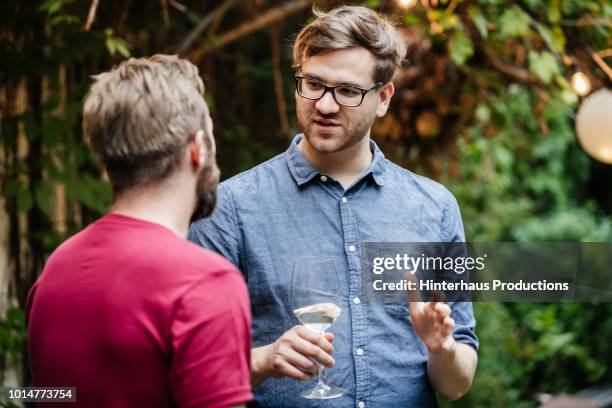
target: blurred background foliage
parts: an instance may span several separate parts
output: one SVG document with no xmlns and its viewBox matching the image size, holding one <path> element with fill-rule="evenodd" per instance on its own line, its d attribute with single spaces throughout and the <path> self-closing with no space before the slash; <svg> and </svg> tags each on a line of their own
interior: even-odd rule
<svg viewBox="0 0 612 408">
<path fill-rule="evenodd" d="M 104 213 L 112 200 L 112 192 L 89 148 L 84 143 L 80 126 L 82 103 L 93 74 L 104 71 L 128 56 L 146 56 L 156 53 L 178 53 L 197 63 L 207 86 L 206 99 L 212 109 L 220 165 L 225 179 L 284 151 L 296 129 L 290 48 L 295 31 L 312 18 L 311 1 L 258 0 L 203 2 L 116 0 L 28 0 L 0 2 L 0 317 L 0 383 L 28 384 L 25 325 L 22 309 L 28 291 L 52 249 Z M 595 89 L 610 85 L 602 68 L 593 62 L 591 53 L 612 47 L 612 3 L 593 0 L 446 0 L 397 1 L 369 0 L 365 4 L 392 17 L 410 44 L 408 62 L 398 75 L 396 93 L 389 114 L 374 125 L 373 137 L 391 160 L 413 171 L 441 181 L 455 194 L 461 206 L 467 238 L 476 242 L 612 241 L 612 166 L 594 162 L 579 148 L 574 131 L 574 116 L 580 100 L 571 89 L 568 78 L 578 69 L 587 75 Z M 452 406 L 534 406 L 536 393 L 571 393 L 586 387 L 612 383 L 612 304 L 503 304 L 475 304 L 481 348 L 478 372 L 471 392 Z M 317 0 L 316 7 L 327 10 L 342 2 Z"/>
</svg>

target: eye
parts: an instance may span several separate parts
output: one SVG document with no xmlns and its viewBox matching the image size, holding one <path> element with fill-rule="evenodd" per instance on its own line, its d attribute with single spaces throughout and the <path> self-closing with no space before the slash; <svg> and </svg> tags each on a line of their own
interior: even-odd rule
<svg viewBox="0 0 612 408">
<path fill-rule="evenodd" d="M 345 87 L 347 86 L 343 87 L 337 88 L 337 92 L 341 95 L 347 97 L 354 97 L 359 96 L 361 95 L 361 91 L 355 88 L 351 87 Z"/>
<path fill-rule="evenodd" d="M 303 80 L 306 87 L 312 90 L 318 90 L 323 88 L 323 86 L 320 82 L 313 79 L 305 78 Z"/>
</svg>

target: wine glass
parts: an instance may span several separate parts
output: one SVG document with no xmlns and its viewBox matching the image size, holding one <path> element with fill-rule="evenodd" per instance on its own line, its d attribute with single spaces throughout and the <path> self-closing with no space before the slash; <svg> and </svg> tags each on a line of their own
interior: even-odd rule
<svg viewBox="0 0 612 408">
<path fill-rule="evenodd" d="M 340 293 L 341 289 L 340 282 L 332 258 L 309 257 L 298 259 L 295 266 L 292 286 L 294 309 L 294 314 L 303 325 L 319 334 L 324 335 L 325 331 L 334 324 L 341 313 L 341 298 Z M 301 397 L 309 399 L 330 399 L 339 397 L 345 394 L 346 390 L 342 388 L 328 385 L 325 379 L 325 367 L 317 362 L 318 370 L 317 383 L 315 387 L 302 393 Z"/>
</svg>

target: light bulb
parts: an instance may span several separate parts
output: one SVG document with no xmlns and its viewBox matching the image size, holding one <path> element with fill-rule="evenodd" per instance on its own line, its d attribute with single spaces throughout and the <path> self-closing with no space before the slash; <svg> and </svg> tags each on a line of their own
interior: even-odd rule
<svg viewBox="0 0 612 408">
<path fill-rule="evenodd" d="M 582 71 L 578 71 L 574 73 L 571 79 L 571 84 L 574 90 L 578 95 L 583 96 L 587 95 L 591 89 L 591 85 L 590 81 L 586 75 Z"/>
<path fill-rule="evenodd" d="M 404 8 L 409 8 L 415 5 L 417 1 L 418 0 L 398 0 L 399 5 Z"/>
<path fill-rule="evenodd" d="M 612 105 L 612 91 L 603 88 L 591 94 L 585 98 L 576 115 L 576 129 L 579 141 L 584 150 L 591 156 L 600 161 L 605 163 L 612 164 L 612 116 L 609 109 Z"/>
</svg>

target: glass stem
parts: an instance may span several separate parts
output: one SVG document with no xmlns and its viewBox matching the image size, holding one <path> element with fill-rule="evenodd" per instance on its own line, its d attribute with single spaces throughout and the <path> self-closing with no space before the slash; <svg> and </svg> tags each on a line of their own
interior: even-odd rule
<svg viewBox="0 0 612 408">
<path fill-rule="evenodd" d="M 325 368 L 322 364 L 318 364 L 318 369 L 319 367 L 318 374 L 318 382 L 320 385 L 324 385 L 325 383 Z"/>
<path fill-rule="evenodd" d="M 323 395 L 329 391 L 330 387 L 326 384 L 325 375 L 325 367 L 323 364 L 317 363 L 318 369 L 318 379 L 317 384 L 315 388 L 319 394 Z M 324 335 L 325 331 L 323 331 L 320 335 Z"/>
</svg>

